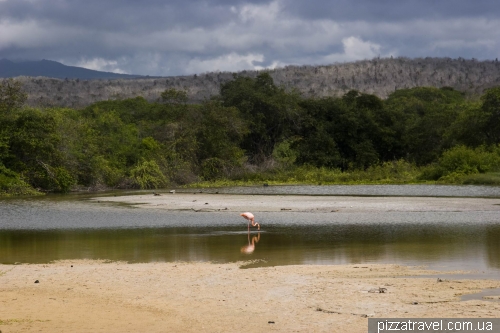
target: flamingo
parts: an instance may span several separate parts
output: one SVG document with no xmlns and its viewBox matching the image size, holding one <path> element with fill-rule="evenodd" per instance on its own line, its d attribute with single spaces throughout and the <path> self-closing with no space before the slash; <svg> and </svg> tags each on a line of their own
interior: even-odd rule
<svg viewBox="0 0 500 333">
<path fill-rule="evenodd" d="M 252 226 L 257 226 L 259 231 L 260 229 L 260 224 L 256 222 L 255 223 L 255 218 L 253 214 L 249 212 L 244 212 L 246 213 L 241 213 L 240 216 L 241 216 L 248 220 L 248 230 L 250 230 L 250 221 L 252 224 Z"/>
</svg>

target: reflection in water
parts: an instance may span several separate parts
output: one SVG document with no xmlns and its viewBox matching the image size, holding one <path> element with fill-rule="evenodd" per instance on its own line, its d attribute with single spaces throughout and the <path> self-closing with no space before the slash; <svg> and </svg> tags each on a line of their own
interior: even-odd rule
<svg viewBox="0 0 500 333">
<path fill-rule="evenodd" d="M 260 233 L 259 231 L 257 236 L 253 236 L 251 242 L 250 239 L 250 230 L 248 230 L 248 245 L 243 246 L 241 249 L 241 253 L 248 254 L 250 254 L 254 252 L 255 248 L 255 243 L 258 243 L 260 239 Z"/>
<path fill-rule="evenodd" d="M 500 225 L 474 224 L 441 225 L 437 224 L 374 224 L 370 225 L 348 224 L 301 226 L 297 225 L 289 226 L 267 224 L 262 236 L 241 231 L 241 226 L 237 223 L 232 226 L 96 229 L 20 230 L 0 230 L 0 263 L 12 264 L 16 262 L 33 263 L 44 263 L 55 260 L 68 259 L 104 259 L 134 262 L 151 262 L 196 261 L 229 262 L 248 260 L 247 253 L 253 253 L 252 258 L 260 261 L 255 265 L 328 264 L 390 263 L 413 265 L 424 265 L 437 269 L 457 269 L 487 271 L 500 275 L 500 249 L 498 243 L 500 236 Z M 244 234 L 247 245 L 242 248 L 241 243 Z M 253 251 L 258 241 L 259 251 Z"/>
<path fill-rule="evenodd" d="M 500 270 L 500 225 L 494 225 L 486 227 L 486 244 L 488 260 L 490 265 L 495 268 Z"/>
</svg>

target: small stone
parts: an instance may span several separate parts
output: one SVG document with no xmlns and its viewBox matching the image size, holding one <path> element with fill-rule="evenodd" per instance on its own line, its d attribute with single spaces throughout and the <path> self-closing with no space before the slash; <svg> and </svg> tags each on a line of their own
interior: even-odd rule
<svg viewBox="0 0 500 333">
<path fill-rule="evenodd" d="M 268 321 L 268 324 L 275 324 L 275 322 L 273 321 Z"/>
<path fill-rule="evenodd" d="M 33 283 L 39 283 L 39 280 L 37 280 Z"/>
</svg>

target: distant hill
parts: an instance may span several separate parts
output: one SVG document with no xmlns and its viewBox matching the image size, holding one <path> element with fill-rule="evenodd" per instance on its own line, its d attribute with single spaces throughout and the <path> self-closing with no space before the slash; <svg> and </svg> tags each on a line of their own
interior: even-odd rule
<svg viewBox="0 0 500 333">
<path fill-rule="evenodd" d="M 58 62 L 49 60 L 16 62 L 5 59 L 0 59 L 0 78 L 11 78 L 20 76 L 43 77 L 65 79 L 83 79 L 87 80 L 94 79 L 108 79 L 131 78 L 136 78 L 142 76 L 136 75 L 119 74 L 115 73 L 98 71 L 74 66 L 67 66 Z"/>
<path fill-rule="evenodd" d="M 273 77 L 276 84 L 291 90 L 295 89 L 305 97 L 341 96 L 352 89 L 386 98 L 395 90 L 422 86 L 439 87 L 450 87 L 463 92 L 469 96 L 480 96 L 485 89 L 495 86 L 500 86 L 500 64 L 497 60 L 480 61 L 474 60 L 442 58 L 420 58 L 412 59 L 400 57 L 393 58 L 376 59 L 320 66 L 289 66 L 266 71 Z M 22 82 L 28 97 L 28 106 L 59 106 L 81 108 L 98 101 L 132 98 L 141 96 L 150 101 L 156 101 L 164 90 L 172 88 L 187 91 L 189 102 L 196 103 L 219 94 L 221 84 L 232 80 L 235 75 L 254 77 L 261 72 L 255 71 L 244 71 L 237 73 L 217 72 L 186 76 L 150 78 L 86 80 L 78 79 L 58 79 L 38 77 L 20 77 L 16 79 Z"/>
</svg>

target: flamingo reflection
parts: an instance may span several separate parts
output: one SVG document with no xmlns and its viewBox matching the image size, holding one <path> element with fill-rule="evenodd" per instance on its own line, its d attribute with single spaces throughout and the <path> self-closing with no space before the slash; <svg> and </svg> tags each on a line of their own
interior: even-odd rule
<svg viewBox="0 0 500 333">
<path fill-rule="evenodd" d="M 246 245 L 241 248 L 241 252 L 245 254 L 250 254 L 254 252 L 255 248 L 255 244 L 259 242 L 260 238 L 260 231 L 257 236 L 254 235 L 250 241 L 250 230 L 248 233 L 248 245 Z"/>
</svg>

